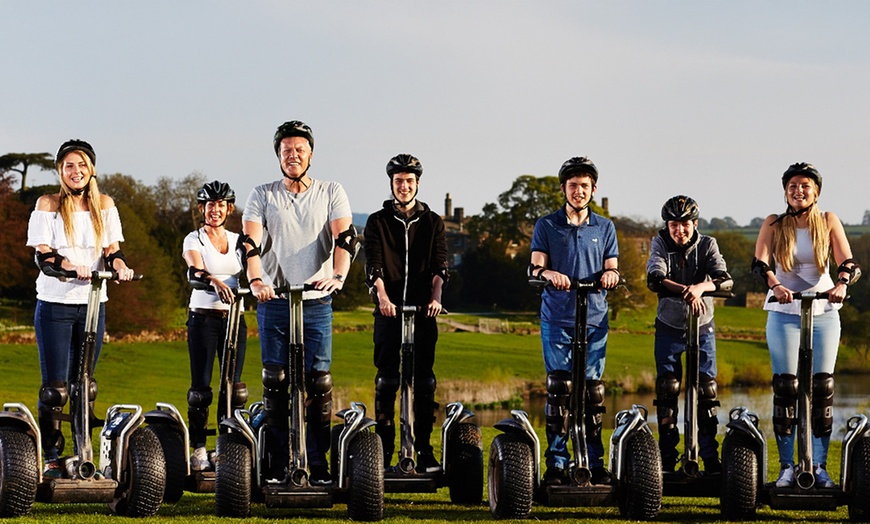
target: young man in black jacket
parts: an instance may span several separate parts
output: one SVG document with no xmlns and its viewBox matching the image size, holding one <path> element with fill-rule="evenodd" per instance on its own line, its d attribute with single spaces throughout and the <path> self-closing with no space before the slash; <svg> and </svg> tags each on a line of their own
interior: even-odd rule
<svg viewBox="0 0 870 524">
<path fill-rule="evenodd" d="M 442 311 L 441 299 L 442 289 L 447 280 L 447 255 L 445 229 L 441 217 L 416 199 L 423 167 L 419 160 L 411 155 L 400 154 L 390 160 L 386 168 L 393 198 L 384 202 L 383 208 L 369 217 L 365 230 L 365 242 L 367 283 L 371 289 L 375 304 L 374 321 L 374 362 L 378 370 L 375 379 L 375 407 L 377 423 L 376 430 L 383 443 L 385 467 L 389 467 L 395 447 L 396 433 L 394 422 L 396 394 L 400 386 L 400 356 L 402 331 L 401 308 L 406 305 L 419 307 L 415 320 L 414 430 L 418 472 L 436 472 L 440 467 L 434 456 L 430 438 L 438 405 L 434 400 L 436 381 L 433 371 L 435 348 L 438 334 L 435 317 Z"/>
</svg>

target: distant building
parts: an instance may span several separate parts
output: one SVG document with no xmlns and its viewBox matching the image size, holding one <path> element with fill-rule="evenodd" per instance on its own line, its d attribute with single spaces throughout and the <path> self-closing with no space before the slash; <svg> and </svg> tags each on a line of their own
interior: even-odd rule
<svg viewBox="0 0 870 524">
<path fill-rule="evenodd" d="M 445 197 L 443 221 L 445 225 L 446 233 L 448 256 L 448 262 L 451 268 L 455 268 L 461 266 L 464 254 L 467 252 L 470 246 L 470 239 L 464 227 L 467 220 L 465 216 L 463 207 L 458 207 L 454 208 L 450 193 L 447 193 Z"/>
</svg>

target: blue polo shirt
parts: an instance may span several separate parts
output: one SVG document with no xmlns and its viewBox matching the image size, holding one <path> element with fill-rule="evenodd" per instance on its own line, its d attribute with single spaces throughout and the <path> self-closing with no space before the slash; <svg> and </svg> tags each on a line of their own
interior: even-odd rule
<svg viewBox="0 0 870 524">
<path fill-rule="evenodd" d="M 559 210 L 538 220 L 535 225 L 530 250 L 545 253 L 548 257 L 548 269 L 555 270 L 573 279 L 586 280 L 594 280 L 600 278 L 605 259 L 618 258 L 618 247 L 615 227 L 611 221 L 589 210 L 589 219 L 583 224 L 577 227 L 569 222 L 564 205 Z M 574 326 L 575 319 L 576 291 L 565 291 L 546 288 L 542 294 L 541 320 L 562 327 L 570 328 Z M 607 328 L 608 324 L 607 313 L 606 289 L 588 295 L 588 325 Z"/>
</svg>

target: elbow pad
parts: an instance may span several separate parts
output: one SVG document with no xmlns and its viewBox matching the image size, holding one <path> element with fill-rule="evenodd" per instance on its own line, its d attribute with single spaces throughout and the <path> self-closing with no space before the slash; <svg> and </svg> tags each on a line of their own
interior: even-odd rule
<svg viewBox="0 0 870 524">
<path fill-rule="evenodd" d="M 194 289 L 204 290 L 210 288 L 210 282 L 208 279 L 210 273 L 204 269 L 202 269 L 191 266 L 188 269 L 188 278 L 189 282 Z"/>
<path fill-rule="evenodd" d="M 712 282 L 714 283 L 716 291 L 731 291 L 734 283 L 732 277 L 726 272 L 717 275 L 712 278 Z"/>
<path fill-rule="evenodd" d="M 527 271 L 527 276 L 529 280 L 542 280 L 542 274 L 546 269 L 545 267 L 535 264 L 529 264 Z"/>
<path fill-rule="evenodd" d="M 66 258 L 59 254 L 55 249 L 46 253 L 36 252 L 35 259 L 36 264 L 43 273 L 49 276 L 56 277 L 63 276 L 59 273 L 62 271 L 62 261 Z"/>
<path fill-rule="evenodd" d="M 839 266 L 837 270 L 838 274 L 842 272 L 846 272 L 850 274 L 848 285 L 852 285 L 858 281 L 862 273 L 859 264 L 855 260 L 851 258 L 846 260 Z M 848 266 L 846 265 L 852 262 L 852 266 Z"/>
<path fill-rule="evenodd" d="M 351 262 L 354 261 L 360 249 L 362 244 L 354 226 L 351 224 L 348 229 L 338 235 L 335 239 L 335 244 L 336 248 L 340 248 L 346 250 L 351 256 Z"/>
<path fill-rule="evenodd" d="M 374 284 L 379 278 L 383 280 L 383 268 L 375 268 L 368 266 L 366 273 L 366 284 L 369 288 L 373 288 Z"/>
<path fill-rule="evenodd" d="M 433 273 L 433 277 L 436 276 L 440 277 L 442 281 L 442 289 L 447 286 L 449 279 L 449 271 L 447 267 L 442 267 Z"/>
<path fill-rule="evenodd" d="M 768 281 L 767 272 L 773 272 L 775 275 L 775 270 L 766 263 L 754 257 L 751 264 L 751 272 L 767 289 L 768 285 Z"/>
<path fill-rule="evenodd" d="M 656 293 L 662 293 L 666 291 L 662 283 L 665 279 L 665 275 L 659 272 L 647 273 L 647 288 Z"/>
</svg>

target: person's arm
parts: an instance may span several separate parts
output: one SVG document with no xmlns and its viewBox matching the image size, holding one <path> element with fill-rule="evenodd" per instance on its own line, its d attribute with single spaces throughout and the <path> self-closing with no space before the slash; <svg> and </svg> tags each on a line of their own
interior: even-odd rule
<svg viewBox="0 0 870 524">
<path fill-rule="evenodd" d="M 852 278 L 851 268 L 855 267 L 856 263 L 852 258 L 852 251 L 843 227 L 838 217 L 832 212 L 826 212 L 826 219 L 830 233 L 830 241 L 833 255 L 835 262 L 838 266 L 837 280 L 834 287 L 828 292 L 829 296 L 829 301 L 833 303 L 839 303 L 845 300 L 848 289 L 848 285 Z"/>
<path fill-rule="evenodd" d="M 231 288 L 218 278 L 215 277 L 207 271 L 202 255 L 199 251 L 190 249 L 184 252 L 183 257 L 188 265 L 189 280 L 194 279 L 207 283 L 213 287 L 221 302 L 228 304 L 232 303 L 234 299 L 234 295 Z"/>
<path fill-rule="evenodd" d="M 331 277 L 322 279 L 314 282 L 317 289 L 330 293 L 342 289 L 345 278 L 350 268 L 351 260 L 351 253 L 346 249 L 340 247 L 336 244 L 333 250 L 333 274 Z M 352 217 L 343 217 L 330 221 L 330 228 L 333 239 L 337 239 L 339 236 L 350 228 L 352 221 Z"/>
<path fill-rule="evenodd" d="M 535 273 L 531 276 L 538 276 L 551 282 L 556 289 L 567 290 L 570 288 L 571 280 L 568 276 L 554 270 L 547 268 L 549 261 L 548 254 L 540 251 L 531 251 L 531 269 Z"/>
<path fill-rule="evenodd" d="M 115 272 L 118 277 L 117 281 L 129 281 L 133 279 L 134 275 L 134 271 L 128 267 L 125 256 L 120 249 L 120 242 L 117 240 L 110 242 L 109 246 L 103 249 L 103 256 L 108 270 Z M 110 223 L 105 224 L 108 229 L 115 229 L 117 234 L 117 238 L 122 239 L 120 219 L 116 209 L 108 213 Z M 101 195 L 101 205 L 104 210 L 110 210 L 115 207 L 113 199 L 106 195 Z"/>
<path fill-rule="evenodd" d="M 431 287 L 432 290 L 426 313 L 430 317 L 434 317 L 441 313 L 443 308 L 442 303 L 442 294 L 444 285 L 448 276 L 447 244 L 445 227 L 440 217 L 435 221 L 434 228 L 434 247 L 430 264 L 432 276 Z"/>
<path fill-rule="evenodd" d="M 263 225 L 258 222 L 250 221 L 244 221 L 242 226 L 243 234 L 248 238 L 241 244 L 244 246 L 246 261 L 246 274 L 252 294 L 257 297 L 258 302 L 266 302 L 276 297 L 273 289 L 271 285 L 265 284 L 262 279 L 263 272 L 260 254 L 264 233 Z"/>
</svg>

